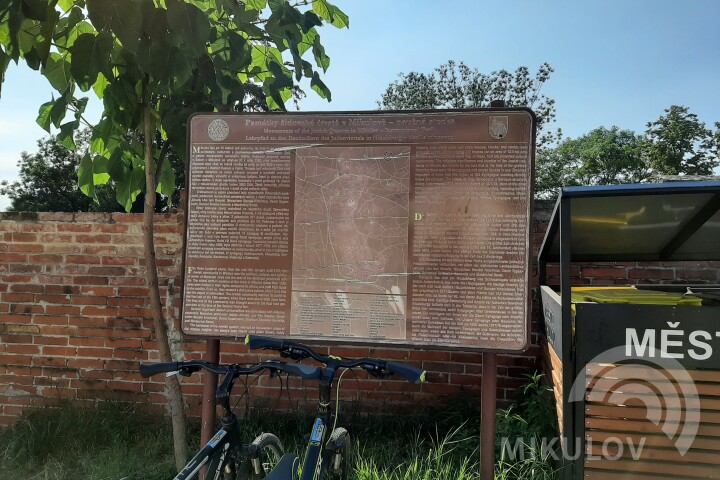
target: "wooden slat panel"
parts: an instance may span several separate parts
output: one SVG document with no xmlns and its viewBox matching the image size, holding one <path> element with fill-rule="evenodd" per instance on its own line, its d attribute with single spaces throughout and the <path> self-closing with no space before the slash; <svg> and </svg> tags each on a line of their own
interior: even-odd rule
<svg viewBox="0 0 720 480">
<path fill-rule="evenodd" d="M 629 433 L 625 431 L 607 431 L 591 430 L 586 432 L 587 436 L 592 438 L 592 442 L 601 443 L 609 439 L 621 439 L 627 442 L 633 442 L 634 446 L 644 442 L 644 447 L 649 448 L 670 448 L 675 449 L 675 443 L 664 434 L 655 435 L 651 434 L 647 434 Z M 720 438 L 705 437 L 697 436 L 692 439 L 691 449 L 720 451 Z"/>
<path fill-rule="evenodd" d="M 680 374 L 674 370 L 669 370 L 665 371 L 651 368 L 643 365 L 624 364 L 620 365 L 623 369 L 633 370 L 637 370 L 636 374 L 637 378 L 651 378 L 655 379 L 670 378 L 678 378 Z M 692 381 L 720 383 L 720 372 L 713 370 L 686 370 Z M 605 364 L 591 363 L 586 365 L 586 374 L 590 376 L 601 376 L 605 378 L 618 378 L 611 373 L 617 365 Z M 645 376 L 648 372 L 652 377 Z"/>
<path fill-rule="evenodd" d="M 647 384 L 635 379 L 626 380 L 618 379 L 610 379 L 588 378 L 587 387 L 593 391 L 608 392 L 617 392 L 625 394 L 646 394 L 650 385 L 652 390 L 664 395 L 670 394 L 675 395 L 682 391 L 678 386 L 678 384 L 667 381 L 657 381 L 647 380 Z M 699 395 L 720 397 L 720 384 L 702 383 L 695 383 L 695 387 Z"/>
<path fill-rule="evenodd" d="M 637 397 L 627 398 L 629 399 L 618 398 L 619 402 L 613 404 L 608 398 L 607 392 L 595 391 L 587 391 L 585 399 L 589 402 L 597 404 L 612 405 L 622 405 L 638 407 L 643 407 L 648 404 L 651 404 L 657 400 L 657 395 L 643 395 L 637 394 Z M 709 410 L 720 411 L 720 398 L 714 397 L 699 397 L 701 410 Z M 669 409 L 680 409 L 684 407 L 684 402 L 672 397 L 665 397 L 663 400 L 665 407 Z"/>
<path fill-rule="evenodd" d="M 552 368 L 557 370 L 562 371 L 563 365 L 562 367 L 562 362 L 552 346 L 548 343 L 547 346 L 549 355 L 551 362 Z"/>
<path fill-rule="evenodd" d="M 617 472 L 587 469 L 586 467 L 584 478 L 587 480 L 683 480 L 677 476 L 671 475 L 671 476 L 655 474 L 627 473 L 627 472 L 620 474 Z"/>
<path fill-rule="evenodd" d="M 720 479 L 720 469 L 715 466 L 654 461 L 638 461 L 621 459 L 614 461 L 605 460 L 589 461 L 586 460 L 585 464 L 586 468 L 611 471 L 624 475 L 628 473 L 636 473 L 657 474 L 669 476 L 675 476 L 676 480 L 681 479 L 708 478 L 706 479 Z"/>
<path fill-rule="evenodd" d="M 656 409 L 652 409 L 606 405 L 586 404 L 585 411 L 587 416 L 621 419 L 647 420 L 650 418 L 667 418 L 667 411 Z M 708 411 L 695 411 L 694 415 L 699 414 L 699 423 L 720 424 L 720 412 Z M 673 415 L 683 414 L 680 419 L 687 418 L 687 412 L 684 413 L 679 410 L 673 410 Z"/>
<path fill-rule="evenodd" d="M 586 428 L 607 431 L 612 431 L 644 433 L 663 434 L 662 429 L 649 421 L 644 421 L 598 418 L 588 417 L 585 421 Z M 720 438 L 720 429 L 717 425 L 705 424 L 699 425 L 697 435 Z M 666 424 L 675 427 L 670 421 Z"/>
<path fill-rule="evenodd" d="M 635 444 L 637 461 L 665 461 L 683 464 L 688 464 L 692 463 L 712 465 L 720 466 L 720 456 L 715 452 L 708 452 L 693 450 L 687 451 L 684 455 L 680 455 L 677 449 L 655 449 L 639 444 Z M 624 445 L 621 452 L 615 441 L 604 447 L 602 442 L 598 442 L 593 439 L 593 444 L 586 444 L 586 453 L 599 457 L 603 457 L 605 453 L 611 458 L 615 458 L 620 452 L 622 459 L 634 461 L 633 453 L 626 444 Z"/>
</svg>

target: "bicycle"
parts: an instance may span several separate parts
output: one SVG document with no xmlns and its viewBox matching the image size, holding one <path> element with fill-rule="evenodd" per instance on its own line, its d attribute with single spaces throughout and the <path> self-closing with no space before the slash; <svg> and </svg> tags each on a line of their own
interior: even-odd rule
<svg viewBox="0 0 720 480">
<path fill-rule="evenodd" d="M 242 367 L 236 364 L 218 365 L 200 361 L 184 361 L 139 366 L 140 374 L 145 378 L 162 373 L 189 376 L 201 369 L 217 374 L 225 374 L 224 378 L 216 393 L 216 402 L 222 407 L 221 428 L 178 474 L 173 480 L 188 480 L 198 473 L 203 466 L 208 464 L 205 480 L 262 480 L 275 466 L 284 454 L 283 446 L 275 434 L 263 433 L 248 445 L 241 441 L 238 419 L 230 407 L 230 397 L 234 383 L 240 375 L 250 375 L 268 369 L 272 375 L 284 372 L 305 379 L 316 379 L 320 377 L 320 368 L 304 365 L 274 361 L 268 361 L 246 367 Z"/>
<path fill-rule="evenodd" d="M 278 351 L 282 357 L 298 361 L 312 359 L 324 365 L 318 369 L 317 377 L 320 381 L 318 411 L 311 430 L 301 476 L 298 472 L 299 456 L 292 454 L 284 454 L 276 466 L 264 480 L 314 480 L 347 479 L 349 474 L 351 451 L 350 437 L 346 429 L 336 425 L 336 415 L 339 405 L 339 394 L 342 375 L 350 369 L 360 366 L 372 375 L 383 378 L 394 373 L 401 375 L 411 383 L 417 384 L 425 381 L 426 371 L 396 362 L 367 358 L 352 360 L 330 355 L 320 355 L 307 346 L 294 342 L 274 338 L 248 335 L 244 341 L 250 350 L 262 349 Z M 332 406 L 332 383 L 338 369 L 345 369 L 338 379 L 335 409 Z M 332 426 L 330 436 L 325 440 L 328 426 Z"/>
</svg>

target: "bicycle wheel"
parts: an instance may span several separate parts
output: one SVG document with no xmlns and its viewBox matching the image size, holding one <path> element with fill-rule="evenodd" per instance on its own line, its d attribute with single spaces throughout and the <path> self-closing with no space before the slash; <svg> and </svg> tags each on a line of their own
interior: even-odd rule
<svg viewBox="0 0 720 480">
<path fill-rule="evenodd" d="M 320 469 L 320 480 L 347 480 L 350 475 L 352 467 L 352 446 L 349 434 L 345 428 L 339 427 L 334 429 L 326 443 Z"/>
<path fill-rule="evenodd" d="M 262 433 L 253 441 L 251 445 L 256 446 L 258 455 L 257 458 L 251 458 L 248 463 L 249 469 L 248 479 L 257 480 L 265 478 L 277 464 L 284 453 L 284 449 L 279 439 L 274 435 L 270 433 Z"/>
</svg>

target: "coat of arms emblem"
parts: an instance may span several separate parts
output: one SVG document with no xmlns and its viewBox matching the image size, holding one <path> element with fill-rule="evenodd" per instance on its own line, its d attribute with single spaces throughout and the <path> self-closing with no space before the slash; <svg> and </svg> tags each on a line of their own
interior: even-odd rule
<svg viewBox="0 0 720 480">
<path fill-rule="evenodd" d="M 208 130 L 208 134 L 211 139 L 215 141 L 223 141 L 228 137 L 229 133 L 229 125 L 224 120 L 220 119 L 216 119 L 209 123 Z"/>
<path fill-rule="evenodd" d="M 500 139 L 506 136 L 508 132 L 508 116 L 491 116 L 489 123 L 489 133 L 492 138 L 496 139 Z"/>
</svg>

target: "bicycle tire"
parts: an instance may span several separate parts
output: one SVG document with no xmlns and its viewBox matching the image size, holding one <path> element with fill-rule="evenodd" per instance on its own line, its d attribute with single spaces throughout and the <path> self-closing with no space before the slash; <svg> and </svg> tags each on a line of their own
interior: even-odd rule
<svg viewBox="0 0 720 480">
<path fill-rule="evenodd" d="M 280 459 L 284 454 L 284 448 L 278 437 L 271 433 L 262 433 L 253 441 L 251 445 L 256 446 L 258 453 L 258 458 L 260 462 L 260 472 L 256 473 L 252 460 L 245 463 L 249 466 L 247 478 L 253 480 L 260 480 L 266 477 L 278 463 Z"/>
<path fill-rule="evenodd" d="M 326 443 L 320 468 L 319 480 L 348 480 L 352 469 L 353 451 L 350 436 L 345 428 L 337 427 L 331 434 Z M 335 464 L 337 460 L 340 462 L 338 469 Z M 335 455 L 340 455 L 339 460 Z"/>
</svg>

